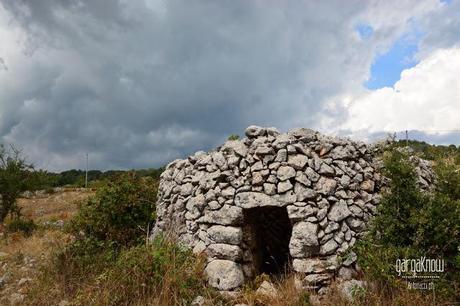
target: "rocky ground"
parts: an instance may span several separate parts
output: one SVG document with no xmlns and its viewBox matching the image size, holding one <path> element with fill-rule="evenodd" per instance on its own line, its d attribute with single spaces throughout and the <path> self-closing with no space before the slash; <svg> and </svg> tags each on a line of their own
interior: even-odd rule
<svg viewBox="0 0 460 306">
<path fill-rule="evenodd" d="M 70 236 L 62 231 L 63 225 L 77 210 L 78 202 L 87 198 L 93 192 L 79 191 L 59 191 L 51 194 L 44 193 L 37 196 L 19 199 L 18 203 L 25 217 L 32 219 L 38 225 L 38 229 L 31 235 L 27 236 L 21 233 L 5 233 L 4 229 L 0 229 L 0 305 L 21 305 L 27 295 L 30 285 L 34 282 L 41 265 L 49 258 L 52 250 L 56 247 L 61 246 L 67 243 L 71 240 Z"/>
</svg>

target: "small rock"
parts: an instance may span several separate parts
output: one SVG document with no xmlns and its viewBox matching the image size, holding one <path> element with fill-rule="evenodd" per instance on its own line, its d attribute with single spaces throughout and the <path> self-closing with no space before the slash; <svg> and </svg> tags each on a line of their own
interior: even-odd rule
<svg viewBox="0 0 460 306">
<path fill-rule="evenodd" d="M 18 286 L 22 286 L 28 282 L 29 282 L 33 279 L 29 278 L 21 278 L 18 282 Z"/>
<path fill-rule="evenodd" d="M 267 281 L 263 281 L 262 283 L 256 291 L 257 294 L 263 295 L 271 297 L 275 297 L 277 294 L 277 290 L 272 283 L 271 283 Z"/>
<path fill-rule="evenodd" d="M 341 267 L 338 272 L 338 277 L 344 280 L 349 280 L 355 277 L 356 277 L 357 274 L 355 270 L 351 268 L 345 267 Z"/>
<path fill-rule="evenodd" d="M 226 259 L 235 261 L 241 259 L 242 255 L 242 251 L 240 247 L 235 245 L 230 245 L 221 243 L 218 243 L 214 244 L 210 244 L 207 249 L 207 253 L 210 258 Z"/>
<path fill-rule="evenodd" d="M 335 173 L 334 169 L 328 165 L 324 163 L 322 163 L 319 171 L 317 172 L 320 174 L 328 176 L 333 176 Z"/>
<path fill-rule="evenodd" d="M 277 186 L 278 193 L 283 193 L 287 191 L 292 189 L 293 187 L 293 186 L 290 181 L 283 181 L 278 183 L 278 188 Z"/>
<path fill-rule="evenodd" d="M 348 300 L 352 301 L 356 292 L 360 291 L 361 290 L 365 290 L 365 287 L 366 283 L 358 280 L 353 279 L 351 280 L 347 280 L 338 285 L 341 292 Z"/>
<path fill-rule="evenodd" d="M 242 240 L 243 233 L 241 227 L 236 227 L 217 225 L 215 225 L 210 227 L 207 231 L 210 239 L 216 243 L 220 243 L 238 245 Z"/>
<path fill-rule="evenodd" d="M 271 197 L 265 194 L 257 192 L 241 192 L 236 195 L 235 199 L 235 203 L 236 205 L 246 209 L 263 206 L 283 206 L 273 197 Z"/>
<path fill-rule="evenodd" d="M 255 138 L 259 136 L 264 136 L 266 133 L 266 129 L 263 128 L 258 126 L 252 125 L 248 127 L 247 127 L 245 131 L 245 135 L 249 138 Z"/>
<path fill-rule="evenodd" d="M 287 159 L 287 150 L 285 149 L 280 149 L 277 153 L 276 157 L 275 158 L 275 162 L 285 162 Z"/>
<path fill-rule="evenodd" d="M 218 210 L 205 212 L 204 216 L 198 220 L 204 223 L 210 223 L 222 225 L 229 225 L 238 224 L 242 222 L 243 218 L 243 211 L 241 207 L 237 207 L 228 205 L 224 205 L 223 207 Z"/>
<path fill-rule="evenodd" d="M 312 168 L 308 167 L 305 171 L 305 173 L 307 177 L 310 181 L 317 182 L 319 180 L 320 176 L 319 174 L 315 172 Z"/>
<path fill-rule="evenodd" d="M 204 305 L 205 301 L 205 298 L 202 296 L 198 296 L 192 301 L 191 305 L 194 306 L 200 306 Z"/>
<path fill-rule="evenodd" d="M 284 181 L 296 176 L 296 172 L 295 169 L 289 166 L 282 166 L 278 168 L 277 173 L 277 177 L 282 181 Z"/>
<path fill-rule="evenodd" d="M 347 267 L 351 265 L 355 262 L 356 262 L 357 258 L 357 254 L 356 253 L 352 251 L 346 256 L 342 264 Z"/>
<path fill-rule="evenodd" d="M 329 280 L 331 277 L 331 275 L 325 273 L 322 273 L 318 274 L 311 274 L 307 275 L 304 279 L 304 282 L 310 284 L 317 284 L 322 283 Z"/>
<path fill-rule="evenodd" d="M 272 195 L 276 194 L 276 186 L 273 184 L 269 183 L 265 183 L 263 184 L 264 192 L 268 195 Z"/>
<path fill-rule="evenodd" d="M 318 237 L 317 239 L 318 225 L 310 222 L 298 222 L 293 226 L 292 233 L 289 248 L 292 256 L 297 258 L 308 257 L 317 253 L 319 246 Z"/>
<path fill-rule="evenodd" d="M 323 245 L 321 245 L 320 250 L 320 254 L 323 255 L 329 255 L 333 253 L 339 246 L 335 240 L 333 239 L 331 239 L 328 241 Z"/>
<path fill-rule="evenodd" d="M 287 164 L 295 169 L 300 170 L 304 168 L 308 161 L 308 157 L 304 155 L 298 154 L 294 155 L 289 155 Z"/>
<path fill-rule="evenodd" d="M 328 219 L 337 222 L 339 222 L 351 215 L 351 213 L 349 209 L 348 208 L 347 204 L 344 200 L 340 200 L 340 201 L 335 203 L 331 208 L 330 212 L 328 214 Z"/>
<path fill-rule="evenodd" d="M 363 181 L 360 186 L 362 190 L 366 191 L 367 192 L 373 192 L 375 187 L 375 183 L 373 181 L 367 180 L 365 181 Z"/>
<path fill-rule="evenodd" d="M 321 273 L 325 271 L 326 270 L 326 266 L 325 262 L 319 259 L 294 259 L 293 262 L 293 269 L 298 272 L 305 273 Z"/>
<path fill-rule="evenodd" d="M 205 274 L 211 286 L 220 290 L 231 290 L 236 288 L 242 285 L 244 281 L 244 277 L 243 272 L 240 265 L 232 261 L 226 260 L 214 260 L 209 263 L 205 269 Z"/>
<path fill-rule="evenodd" d="M 332 195 L 335 190 L 338 182 L 333 179 L 328 178 L 324 177 L 321 177 L 317 183 L 316 186 L 316 190 L 320 193 L 324 194 L 325 195 Z"/>
</svg>

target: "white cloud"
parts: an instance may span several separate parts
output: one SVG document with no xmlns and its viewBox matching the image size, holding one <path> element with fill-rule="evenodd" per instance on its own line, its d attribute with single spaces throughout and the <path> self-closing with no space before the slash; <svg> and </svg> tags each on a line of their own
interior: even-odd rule
<svg viewBox="0 0 460 306">
<path fill-rule="evenodd" d="M 460 129 L 460 47 L 437 50 L 425 58 L 414 67 L 403 71 L 400 80 L 392 87 L 387 87 L 366 93 L 360 96 L 352 98 L 352 103 L 347 100 L 342 103 L 348 103 L 348 116 L 345 123 L 336 128 L 336 130 L 347 130 L 358 134 L 363 132 L 372 133 L 383 131 L 390 132 L 406 130 L 445 130 Z"/>
</svg>

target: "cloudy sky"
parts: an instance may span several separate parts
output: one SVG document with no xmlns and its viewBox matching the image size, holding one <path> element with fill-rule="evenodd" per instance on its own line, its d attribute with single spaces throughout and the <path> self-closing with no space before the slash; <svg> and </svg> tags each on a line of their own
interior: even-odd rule
<svg viewBox="0 0 460 306">
<path fill-rule="evenodd" d="M 387 132 L 409 130 L 411 136 L 433 143 L 460 143 L 460 99 L 460 0 L 335 1 L 215 0 L 190 1 L 163 0 L 0 0 L 0 143 L 14 143 L 39 167 L 55 171 L 84 167 L 85 153 L 89 152 L 91 169 L 119 169 L 161 166 L 168 161 L 201 150 L 207 150 L 221 143 L 231 134 L 243 135 L 245 127 L 252 124 L 278 127 L 282 132 L 294 127 L 310 127 L 326 133 L 370 140 Z"/>
</svg>

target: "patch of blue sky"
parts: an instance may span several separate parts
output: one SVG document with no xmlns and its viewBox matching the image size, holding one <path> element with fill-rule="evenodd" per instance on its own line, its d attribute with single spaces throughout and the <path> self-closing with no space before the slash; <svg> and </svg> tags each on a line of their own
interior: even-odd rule
<svg viewBox="0 0 460 306">
<path fill-rule="evenodd" d="M 370 79 L 363 84 L 369 89 L 377 89 L 385 87 L 392 87 L 400 78 L 401 72 L 416 65 L 418 62 L 415 57 L 418 50 L 418 43 L 422 37 L 422 33 L 412 33 L 409 35 L 405 35 L 399 39 L 384 53 L 380 54 L 375 58 L 371 67 L 371 74 Z"/>
<path fill-rule="evenodd" d="M 441 2 L 446 4 L 449 5 L 454 1 L 452 0 L 440 0 Z"/>
<path fill-rule="evenodd" d="M 372 27 L 370 25 L 366 24 L 358 24 L 355 28 L 361 39 L 369 39 L 372 35 L 374 31 Z"/>
</svg>

